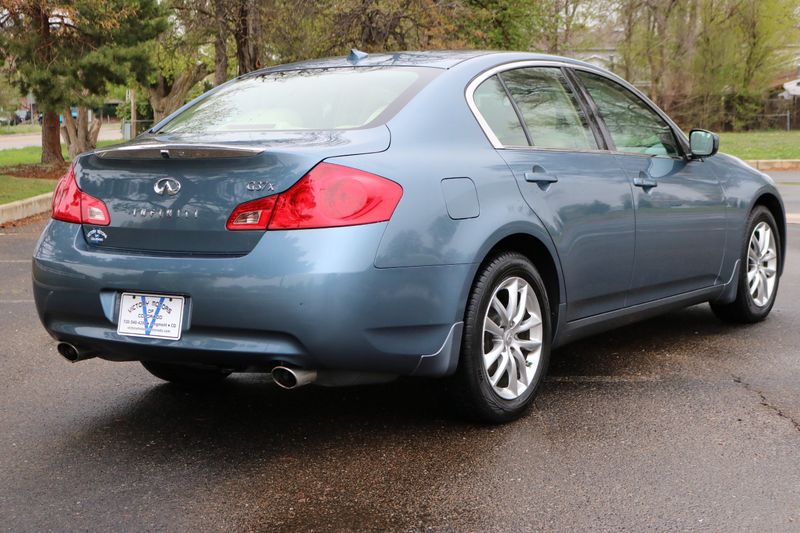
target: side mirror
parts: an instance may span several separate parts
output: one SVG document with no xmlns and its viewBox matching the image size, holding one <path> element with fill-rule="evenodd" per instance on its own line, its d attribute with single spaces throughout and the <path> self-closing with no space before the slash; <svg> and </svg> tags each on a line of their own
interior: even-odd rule
<svg viewBox="0 0 800 533">
<path fill-rule="evenodd" d="M 691 130 L 689 138 L 691 155 L 697 158 L 708 157 L 712 156 L 718 152 L 720 143 L 718 135 L 709 131 L 700 129 Z"/>
</svg>

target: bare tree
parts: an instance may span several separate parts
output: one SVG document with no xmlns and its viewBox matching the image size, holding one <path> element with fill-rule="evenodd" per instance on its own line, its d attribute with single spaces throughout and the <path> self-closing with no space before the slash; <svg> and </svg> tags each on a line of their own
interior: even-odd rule
<svg viewBox="0 0 800 533">
<path fill-rule="evenodd" d="M 70 109 L 65 110 L 61 127 L 61 135 L 67 147 L 70 159 L 81 153 L 92 149 L 96 147 L 101 124 L 100 119 L 95 115 L 90 118 L 90 110 L 82 106 L 77 108 L 76 117 L 73 117 Z"/>
<path fill-rule="evenodd" d="M 158 74 L 155 83 L 148 88 L 150 104 L 153 110 L 153 122 L 158 122 L 177 109 L 184 103 L 188 94 L 194 86 L 210 73 L 209 66 L 202 62 L 197 62 L 196 64 L 186 69 L 175 79 L 170 80 L 162 74 Z"/>
</svg>

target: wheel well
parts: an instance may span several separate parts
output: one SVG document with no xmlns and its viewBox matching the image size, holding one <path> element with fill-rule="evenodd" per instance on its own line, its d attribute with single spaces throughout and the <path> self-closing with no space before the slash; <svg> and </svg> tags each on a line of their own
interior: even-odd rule
<svg viewBox="0 0 800 533">
<path fill-rule="evenodd" d="M 558 272 L 554 260 L 546 246 L 538 239 L 528 234 L 514 234 L 504 238 L 496 244 L 487 254 L 486 259 L 505 251 L 512 251 L 520 253 L 527 257 L 536 267 L 540 274 L 544 283 L 550 303 L 552 328 L 554 334 L 556 329 L 560 299 L 560 286 Z"/>
<path fill-rule="evenodd" d="M 754 205 L 756 206 L 761 205 L 767 208 L 773 216 L 778 226 L 778 230 L 780 239 L 781 253 L 780 255 L 781 259 L 780 269 L 782 274 L 786 252 L 786 219 L 780 202 L 777 197 L 769 193 L 765 193 L 758 198 Z"/>
</svg>

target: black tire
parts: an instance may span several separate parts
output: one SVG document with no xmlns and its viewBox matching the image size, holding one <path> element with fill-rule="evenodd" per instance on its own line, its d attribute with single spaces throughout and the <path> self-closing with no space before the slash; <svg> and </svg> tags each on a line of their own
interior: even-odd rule
<svg viewBox="0 0 800 533">
<path fill-rule="evenodd" d="M 489 259 L 478 273 L 467 304 L 465 315 L 460 358 L 457 370 L 451 381 L 450 393 L 458 408 L 471 419 L 489 423 L 505 423 L 518 418 L 531 406 L 546 373 L 549 360 L 551 337 L 550 304 L 544 284 L 534 265 L 523 255 L 513 252 L 503 252 Z M 504 281 L 514 277 L 523 278 L 533 290 L 540 306 L 542 325 L 541 349 L 538 367 L 526 390 L 514 399 L 505 399 L 495 392 L 489 380 L 488 372 L 483 363 L 484 336 L 483 325 L 486 314 L 495 291 Z"/>
<path fill-rule="evenodd" d="M 150 361 L 141 361 L 142 366 L 157 378 L 173 383 L 184 386 L 193 387 L 197 387 L 213 385 L 218 383 L 225 379 L 231 373 L 214 367 L 202 367 Z"/>
<path fill-rule="evenodd" d="M 764 206 L 757 206 L 751 213 L 748 219 L 740 254 L 740 264 L 736 299 L 730 303 L 722 304 L 711 302 L 711 309 L 718 318 L 727 322 L 744 324 L 762 321 L 768 316 L 774 304 L 778 290 L 780 277 L 778 273 L 782 262 L 780 235 L 774 218 L 770 211 Z M 775 241 L 775 252 L 777 256 L 777 266 L 775 276 L 775 285 L 766 305 L 760 306 L 756 304 L 748 286 L 747 274 L 748 270 L 748 253 L 751 237 L 757 225 L 764 222 L 770 227 Z"/>
</svg>

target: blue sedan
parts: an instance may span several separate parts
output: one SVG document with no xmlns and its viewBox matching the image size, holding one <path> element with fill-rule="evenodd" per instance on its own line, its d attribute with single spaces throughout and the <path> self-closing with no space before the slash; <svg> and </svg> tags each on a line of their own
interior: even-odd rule
<svg viewBox="0 0 800 533">
<path fill-rule="evenodd" d="M 658 108 L 625 80 L 592 65 L 565 58 L 535 54 L 461 51 L 368 55 L 356 52 L 347 57 L 278 66 L 243 75 L 200 96 L 130 143 L 80 155 L 56 187 L 52 216 L 36 247 L 33 264 L 34 293 L 40 320 L 70 362 L 96 357 L 112 361 L 139 361 L 153 374 L 172 383 L 210 385 L 234 372 L 269 372 L 280 387 L 380 383 L 402 376 L 444 377 L 460 409 L 483 421 L 502 422 L 519 417 L 532 402 L 545 374 L 552 349 L 576 339 L 677 308 L 707 302 L 722 320 L 751 324 L 767 317 L 775 300 L 786 248 L 786 221 L 781 198 L 771 178 L 720 152 L 717 135 L 697 128 L 687 136 Z"/>
</svg>

